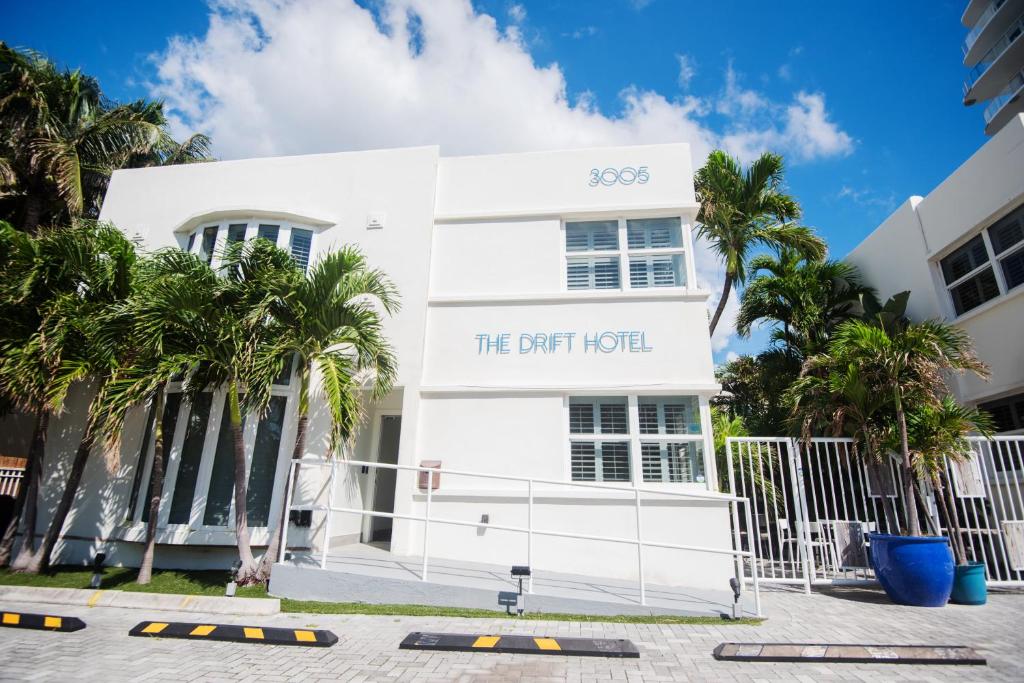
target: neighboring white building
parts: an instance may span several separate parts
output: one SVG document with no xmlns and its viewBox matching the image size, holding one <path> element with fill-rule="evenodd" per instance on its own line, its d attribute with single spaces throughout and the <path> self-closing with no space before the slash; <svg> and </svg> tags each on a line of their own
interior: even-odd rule
<svg viewBox="0 0 1024 683">
<path fill-rule="evenodd" d="M 846 257 L 861 270 L 867 282 L 876 287 L 883 298 L 903 290 L 911 290 L 908 312 L 913 319 L 942 318 L 953 322 L 972 336 L 977 354 L 992 369 L 989 382 L 970 374 L 953 380 L 959 400 L 991 411 L 1001 433 L 1024 433 L 1024 115 L 1018 114 L 959 168 L 926 197 L 911 197 Z"/>
<path fill-rule="evenodd" d="M 664 145 L 470 157 L 445 158 L 433 147 L 246 160 L 114 172 L 101 215 L 150 249 L 175 246 L 205 255 L 215 267 L 224 241 L 267 237 L 306 264 L 341 244 L 355 244 L 393 279 L 401 293 L 402 309 L 386 326 L 399 358 L 398 382 L 390 397 L 369 409 L 367 422 L 347 458 L 413 464 L 440 460 L 441 467 L 569 482 L 580 480 L 662 487 L 666 491 L 716 491 L 708 399 L 719 390 L 713 371 L 705 293 L 696 285 L 690 228 L 697 211 L 689 145 Z M 208 394 L 194 406 L 184 405 L 172 386 L 166 416 L 169 459 L 159 523 L 157 565 L 226 567 L 233 552 L 230 450 L 224 428 L 222 393 Z M 126 429 L 120 463 L 110 475 L 99 456 L 91 461 L 59 551 L 61 561 L 80 561 L 102 546 L 114 561 L 137 564 L 143 532 L 144 498 L 153 452 L 143 406 Z M 486 528 L 487 524 L 526 525 L 526 491 L 521 482 L 445 477 L 432 497 L 433 515 L 481 523 L 478 527 L 438 526 L 431 531 L 431 555 L 508 565 L 525 563 L 525 537 Z M 267 522 L 280 514 L 294 433 L 295 381 L 277 386 L 268 417 L 246 423 L 250 518 L 255 546 L 268 541 Z M 537 489 L 534 525 L 576 533 L 630 537 L 637 533 L 632 498 L 555 484 Z M 644 503 L 644 540 L 728 549 L 732 546 L 726 501 L 661 499 Z M 323 511 L 312 511 L 310 528 L 292 525 L 289 544 L 314 548 L 381 539 L 399 553 L 419 550 L 421 523 L 337 514 L 325 535 Z M 334 505 L 418 515 L 426 499 L 412 474 L 353 468 L 333 486 Z M 535 540 L 535 567 L 623 578 L 636 577 L 636 550 L 628 546 L 548 537 Z M 733 570 L 730 556 L 648 549 L 647 578 L 654 583 L 723 587 Z M 81 428 L 81 410 L 68 413 L 50 428 L 44 502 L 52 505 Z M 295 504 L 324 504 L 331 496 L 326 478 L 307 468 Z M 326 415 L 314 404 L 306 451 L 309 458 L 326 457 Z"/>
<path fill-rule="evenodd" d="M 1024 0 L 969 0 L 961 21 L 970 30 L 963 45 L 964 65 L 972 69 L 964 85 L 964 104 L 969 106 L 979 102 L 987 102 L 984 112 L 986 134 L 993 135 L 1024 110 L 1024 4 Z"/>
</svg>

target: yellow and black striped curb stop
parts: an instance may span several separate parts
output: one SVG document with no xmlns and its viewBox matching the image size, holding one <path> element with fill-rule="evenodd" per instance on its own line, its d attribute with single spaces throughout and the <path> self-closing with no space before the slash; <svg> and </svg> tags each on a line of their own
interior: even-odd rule
<svg viewBox="0 0 1024 683">
<path fill-rule="evenodd" d="M 987 661 L 970 647 L 942 645 L 829 644 L 793 643 L 746 643 L 726 642 L 717 646 L 713 652 L 714 658 L 721 661 L 816 663 L 860 663 L 968 665 L 985 665 Z"/>
<path fill-rule="evenodd" d="M 76 617 L 57 616 L 27 613 L 9 612 L 3 611 L 0 620 L 0 625 L 7 627 L 66 632 L 74 632 L 85 628 L 86 624 L 80 619 Z"/>
<path fill-rule="evenodd" d="M 539 637 L 519 635 L 490 635 L 412 632 L 401 643 L 399 649 L 446 651 L 492 652 L 505 653 L 630 658 L 639 658 L 639 651 L 631 641 L 624 639 L 600 639 L 557 637 Z"/>
<path fill-rule="evenodd" d="M 329 647 L 338 642 L 338 637 L 332 631 L 315 629 L 299 629 L 216 624 L 145 621 L 138 624 L 129 631 L 130 636 L 223 641 L 245 643 L 258 643 L 276 645 L 289 645 L 313 647 Z"/>
</svg>

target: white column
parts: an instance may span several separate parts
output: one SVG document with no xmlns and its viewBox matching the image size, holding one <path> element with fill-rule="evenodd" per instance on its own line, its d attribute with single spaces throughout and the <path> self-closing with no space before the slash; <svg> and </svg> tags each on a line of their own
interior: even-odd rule
<svg viewBox="0 0 1024 683">
<path fill-rule="evenodd" d="M 705 482 L 706 487 L 710 492 L 718 489 L 717 469 L 714 448 L 714 441 L 709 399 L 705 394 L 698 397 L 701 431 L 703 436 L 704 450 L 703 456 L 704 458 Z"/>
<path fill-rule="evenodd" d="M 639 487 L 642 483 L 642 464 L 640 438 L 640 433 L 638 399 L 637 395 L 631 395 L 627 397 L 628 407 L 628 420 L 630 440 L 630 461 L 631 479 L 634 487 Z"/>
<path fill-rule="evenodd" d="M 696 275 L 694 253 L 694 247 L 692 231 L 692 226 L 686 221 L 682 222 L 685 265 L 686 269 L 686 289 L 689 291 L 697 289 Z"/>
</svg>

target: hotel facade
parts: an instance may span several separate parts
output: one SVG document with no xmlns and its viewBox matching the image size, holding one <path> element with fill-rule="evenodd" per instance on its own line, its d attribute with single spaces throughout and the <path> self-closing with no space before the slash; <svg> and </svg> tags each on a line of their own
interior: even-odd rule
<svg viewBox="0 0 1024 683">
<path fill-rule="evenodd" d="M 412 520 L 432 504 L 432 515 L 465 523 L 431 526 L 431 556 L 629 579 L 638 576 L 635 546 L 550 535 L 531 540 L 498 526 L 543 528 L 578 536 L 636 537 L 640 497 L 571 484 L 597 483 L 650 490 L 643 502 L 645 542 L 731 549 L 728 501 L 718 493 L 708 399 L 721 389 L 714 378 L 706 299 L 695 278 L 692 226 L 697 210 L 689 145 L 664 145 L 450 158 L 431 147 L 247 160 L 114 172 L 101 215 L 149 250 L 174 246 L 198 254 L 216 268 L 225 243 L 262 237 L 289 251 L 304 268 L 342 244 L 356 245 L 395 282 L 403 307 L 385 323 L 400 364 L 395 388 L 384 400 L 368 405 L 365 423 L 351 447 L 327 453 L 327 416 L 322 402 L 314 398 L 300 485 L 291 494 L 290 552 L 318 552 L 371 541 L 398 555 L 415 555 L 424 548 L 423 524 Z M 226 568 L 235 556 L 232 505 L 233 476 L 223 392 L 214 389 L 189 406 L 171 385 L 164 420 L 168 462 L 158 525 L 157 566 Z M 151 408 L 140 405 L 126 428 L 118 465 L 109 473 L 102 457 L 92 457 L 57 552 L 59 562 L 85 562 L 101 550 L 115 563 L 139 563 L 153 450 Z M 250 527 L 259 553 L 285 501 L 295 426 L 296 381 L 281 377 L 266 416 L 245 420 Z M 658 584 L 724 587 L 733 567 L 731 556 L 654 547 L 646 549 L 646 579 Z M 85 397 L 51 425 L 38 531 L 46 526 L 82 428 Z M 430 493 L 416 471 L 327 464 L 329 459 L 443 468 Z M 449 469 L 508 478 L 449 475 Z M 380 511 L 394 517 L 326 510 Z M 704 498 L 672 497 L 673 492 L 702 493 Z"/>
</svg>

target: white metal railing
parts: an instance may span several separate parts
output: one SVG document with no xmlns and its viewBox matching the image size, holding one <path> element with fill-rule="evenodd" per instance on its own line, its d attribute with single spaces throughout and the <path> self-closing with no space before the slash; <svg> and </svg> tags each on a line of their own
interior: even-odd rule
<svg viewBox="0 0 1024 683">
<path fill-rule="evenodd" d="M 950 484 L 949 499 L 953 507 L 967 559 L 985 564 L 988 584 L 1017 586 L 1024 583 L 1024 444 L 1024 436 L 997 436 L 990 439 L 969 437 L 974 457 L 960 463 L 946 462 Z M 946 534 L 958 532 L 945 528 Z"/>
<path fill-rule="evenodd" d="M 18 468 L 0 468 L 0 495 L 6 495 L 16 497 L 22 480 L 24 476 L 24 469 Z"/>
<path fill-rule="evenodd" d="M 444 474 L 448 477 L 457 476 L 524 483 L 527 490 L 527 527 L 486 523 L 488 529 L 521 533 L 527 535 L 527 565 L 533 566 L 533 537 L 540 536 L 617 543 L 636 546 L 637 551 L 638 583 L 641 606 L 647 604 L 644 571 L 644 548 L 648 547 L 732 556 L 735 561 L 737 577 L 742 588 L 742 563 L 744 559 L 754 561 L 753 553 L 737 548 L 715 548 L 644 540 L 641 513 L 642 493 L 663 497 L 729 502 L 734 517 L 739 514 L 738 506 L 743 503 L 749 529 L 751 515 L 749 501 L 743 497 L 727 494 L 672 491 L 650 488 L 618 486 L 598 483 L 544 479 L 492 474 L 461 470 L 402 465 L 356 460 L 334 459 L 303 459 L 291 461 L 285 496 L 286 510 L 312 510 L 325 512 L 324 540 L 320 561 L 321 568 L 326 568 L 330 537 L 331 515 L 336 512 L 404 520 L 423 523 L 421 581 L 428 581 L 430 524 L 441 524 L 479 528 L 481 521 L 457 520 L 431 516 L 431 504 L 434 476 Z M 593 489 L 631 494 L 634 500 L 636 527 L 636 538 L 577 533 L 535 528 L 533 524 L 534 495 L 536 484 Z M 338 467 L 368 467 L 425 473 L 427 481 L 423 516 L 383 512 L 359 508 L 334 506 L 334 493 Z M 330 467 L 328 505 L 292 505 L 292 485 L 297 467 L 304 466 Z M 759 582 L 755 572 L 752 582 L 755 613 L 761 615 Z M 284 562 L 286 542 L 282 542 L 278 562 Z M 527 590 L 533 593 L 533 578 L 531 574 Z"/>
<path fill-rule="evenodd" d="M 806 442 L 784 437 L 734 437 L 727 439 L 730 492 L 748 499 L 753 521 L 734 516 L 736 547 L 754 554 L 743 574 L 749 579 L 757 577 L 766 582 L 802 584 L 808 592 L 812 584 L 874 581 L 870 560 L 869 532 L 900 533 L 900 520 L 907 516 L 901 469 L 896 455 L 888 454 L 875 465 L 857 451 L 852 438 L 814 438 Z M 999 436 L 991 438 L 969 437 L 972 453 L 968 459 L 946 461 L 952 517 L 942 509 L 929 481 L 920 481 L 922 524 L 931 534 L 960 535 L 969 560 L 984 564 L 990 585 L 1024 586 L 1024 436 Z"/>
</svg>

